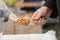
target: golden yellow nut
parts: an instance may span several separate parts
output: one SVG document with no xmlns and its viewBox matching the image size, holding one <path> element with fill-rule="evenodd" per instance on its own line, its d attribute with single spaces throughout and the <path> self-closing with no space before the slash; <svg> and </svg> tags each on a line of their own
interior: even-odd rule
<svg viewBox="0 0 60 40">
<path fill-rule="evenodd" d="M 28 18 L 21 18 L 12 22 L 15 24 L 18 24 L 16 23 L 27 26 L 30 22 L 30 19 Z"/>
</svg>

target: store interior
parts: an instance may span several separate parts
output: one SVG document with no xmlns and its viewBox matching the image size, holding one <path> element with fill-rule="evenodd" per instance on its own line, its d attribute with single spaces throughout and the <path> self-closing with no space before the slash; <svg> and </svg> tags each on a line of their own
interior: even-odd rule
<svg viewBox="0 0 60 40">
<path fill-rule="evenodd" d="M 26 18 L 31 18 L 35 11 L 43 6 L 46 1 L 47 0 L 4 0 L 4 3 L 2 5 L 4 5 L 4 7 L 1 6 L 0 11 L 1 12 L 0 15 L 0 32 L 3 32 L 4 35 L 8 35 L 9 33 L 9 35 L 16 34 L 27 34 L 36 33 L 34 34 L 38 33 L 39 34 L 40 33 L 39 30 L 42 31 L 44 32 L 42 33 L 45 33 L 50 30 L 53 30 L 57 32 L 56 36 L 59 36 L 60 36 L 60 31 L 58 27 L 57 28 L 59 21 L 59 16 L 55 18 L 51 18 L 49 17 L 47 21 L 42 27 L 42 28 L 40 26 L 35 26 L 31 25 L 29 27 L 20 25 L 18 24 L 13 24 L 12 21 L 16 19 L 21 18 L 28 17 Z M 10 15 L 14 18 L 12 18 L 8 15 Z M 38 29 L 33 29 L 36 28 Z M 40 27 L 40 29 L 38 28 Z M 42 30 L 40 30 L 41 28 Z M 1 4 L 1 1 L 0 3 Z M 1 13 L 2 13 L 2 14 L 1 15 Z M 16 17 L 15 18 L 15 16 L 16 16 Z M 18 17 L 19 18 L 17 18 L 17 17 Z M 58 30 L 59 30 L 59 31 L 58 32 Z M 60 37 L 58 37 L 58 38 L 59 38 Z"/>
</svg>

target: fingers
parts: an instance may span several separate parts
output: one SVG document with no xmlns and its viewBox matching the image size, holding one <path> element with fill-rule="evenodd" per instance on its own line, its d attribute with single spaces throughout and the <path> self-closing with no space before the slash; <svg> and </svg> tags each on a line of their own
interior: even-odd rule
<svg viewBox="0 0 60 40">
<path fill-rule="evenodd" d="M 38 24 L 41 24 L 42 25 L 46 23 L 46 19 L 44 18 L 43 18 L 39 20 Z"/>
<path fill-rule="evenodd" d="M 37 21 L 32 21 L 32 23 L 34 23 L 35 25 L 39 25 L 37 23 L 39 22 Z"/>
<path fill-rule="evenodd" d="M 31 19 L 33 20 L 37 20 L 41 17 L 39 16 L 42 16 L 42 12 L 39 10 L 38 10 L 33 14 Z"/>
<path fill-rule="evenodd" d="M 36 16 L 38 12 L 36 11 L 32 16 L 31 18 L 34 19 Z"/>
<path fill-rule="evenodd" d="M 46 19 L 45 18 L 41 18 L 37 21 L 31 21 L 36 25 L 42 25 L 46 23 Z"/>
</svg>

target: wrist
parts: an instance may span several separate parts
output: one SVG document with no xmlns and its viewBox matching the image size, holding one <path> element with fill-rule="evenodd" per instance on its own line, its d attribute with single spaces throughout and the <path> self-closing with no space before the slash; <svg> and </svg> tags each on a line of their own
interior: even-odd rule
<svg viewBox="0 0 60 40">
<path fill-rule="evenodd" d="M 45 6 L 41 7 L 41 11 L 42 11 L 44 17 L 45 15 L 46 19 L 51 15 L 52 11 L 51 9 Z"/>
<path fill-rule="evenodd" d="M 46 6 L 44 6 L 40 7 L 44 10 L 48 11 L 51 10 L 51 9 Z"/>
<path fill-rule="evenodd" d="M 45 12 L 45 15 L 46 19 L 51 15 L 52 11 L 53 10 L 45 6 L 42 7 Z"/>
</svg>

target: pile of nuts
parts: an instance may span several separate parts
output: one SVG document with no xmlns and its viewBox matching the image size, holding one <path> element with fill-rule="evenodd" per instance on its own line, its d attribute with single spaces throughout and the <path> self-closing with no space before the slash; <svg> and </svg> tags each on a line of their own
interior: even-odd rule
<svg viewBox="0 0 60 40">
<path fill-rule="evenodd" d="M 14 20 L 13 23 L 15 24 L 19 24 L 27 26 L 30 22 L 30 19 L 28 18 L 21 18 L 17 20 Z"/>
</svg>

